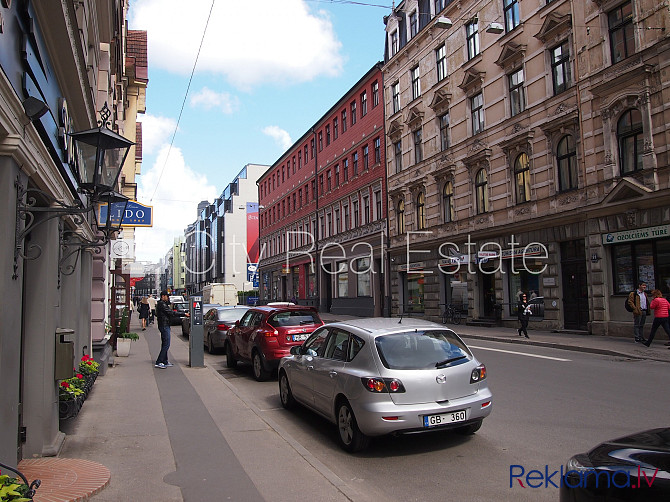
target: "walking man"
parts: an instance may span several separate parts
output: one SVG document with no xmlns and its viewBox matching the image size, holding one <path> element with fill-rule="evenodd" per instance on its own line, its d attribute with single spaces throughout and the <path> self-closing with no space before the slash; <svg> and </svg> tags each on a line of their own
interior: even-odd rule
<svg viewBox="0 0 670 502">
<path fill-rule="evenodd" d="M 520 327 L 518 331 L 519 336 L 522 336 L 522 332 L 525 337 L 529 338 L 527 331 L 530 315 L 530 310 L 526 294 L 522 294 L 521 300 L 518 304 L 517 309 L 517 315 L 520 322 Z"/>
<path fill-rule="evenodd" d="M 168 352 L 170 345 L 170 335 L 172 311 L 169 304 L 169 300 L 167 291 L 163 290 L 160 295 L 160 299 L 156 305 L 156 315 L 158 324 L 158 328 L 161 334 L 161 349 L 155 364 L 156 368 L 164 369 L 167 367 L 173 366 L 173 364 L 168 361 Z"/>
<path fill-rule="evenodd" d="M 628 305 L 632 308 L 634 325 L 634 336 L 635 342 L 646 344 L 647 341 L 644 337 L 644 326 L 649 305 L 648 298 L 646 292 L 647 285 L 644 281 L 640 281 L 637 290 L 630 293 L 628 297 Z"/>
</svg>

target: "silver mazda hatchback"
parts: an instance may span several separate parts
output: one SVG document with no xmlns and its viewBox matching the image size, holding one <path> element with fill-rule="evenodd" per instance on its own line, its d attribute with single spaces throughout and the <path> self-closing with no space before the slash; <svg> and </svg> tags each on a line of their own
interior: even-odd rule
<svg viewBox="0 0 670 502">
<path fill-rule="evenodd" d="M 324 325 L 318 329 L 301 345 L 291 348 L 291 355 L 281 360 L 278 375 L 280 398 L 283 406 L 288 409 L 297 402 L 320 414 L 338 426 L 340 444 L 346 451 L 355 452 L 367 447 L 371 436 L 423 432 L 450 429 L 463 434 L 473 434 L 481 427 L 482 421 L 492 410 L 492 395 L 487 384 L 485 366 L 478 361 L 460 337 L 453 331 L 443 325 L 416 319 L 368 318 Z"/>
</svg>

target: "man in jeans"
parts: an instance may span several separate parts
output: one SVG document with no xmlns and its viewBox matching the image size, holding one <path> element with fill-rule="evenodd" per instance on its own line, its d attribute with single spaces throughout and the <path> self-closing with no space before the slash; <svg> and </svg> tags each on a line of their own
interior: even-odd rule
<svg viewBox="0 0 670 502">
<path fill-rule="evenodd" d="M 628 299 L 628 305 L 633 309 L 634 333 L 635 342 L 646 344 L 647 341 L 644 337 L 644 326 L 649 305 L 649 301 L 646 292 L 646 282 L 640 281 L 637 290 L 630 293 Z"/>
<path fill-rule="evenodd" d="M 168 293 L 167 291 L 163 290 L 160 295 L 160 299 L 156 304 L 156 316 L 158 323 L 158 328 L 161 334 L 161 349 L 155 364 L 156 368 L 164 369 L 167 367 L 173 366 L 173 364 L 168 361 L 168 352 L 170 344 L 170 335 L 172 311 L 169 304 Z"/>
</svg>

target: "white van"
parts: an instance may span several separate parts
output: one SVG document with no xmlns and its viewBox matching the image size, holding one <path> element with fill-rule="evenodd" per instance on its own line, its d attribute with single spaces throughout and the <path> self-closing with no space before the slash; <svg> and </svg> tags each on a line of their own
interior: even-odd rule
<svg viewBox="0 0 670 502">
<path fill-rule="evenodd" d="M 208 304 L 218 304 L 223 306 L 238 305 L 238 300 L 237 289 L 235 285 L 231 283 L 213 283 L 203 287 L 202 291 L 203 303 Z"/>
</svg>

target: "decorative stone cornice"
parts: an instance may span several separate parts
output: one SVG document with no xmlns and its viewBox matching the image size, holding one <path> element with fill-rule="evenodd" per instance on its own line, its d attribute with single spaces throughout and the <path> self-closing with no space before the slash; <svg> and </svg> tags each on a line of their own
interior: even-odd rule
<svg viewBox="0 0 670 502">
<path fill-rule="evenodd" d="M 568 31 L 572 28 L 571 21 L 571 14 L 562 15 L 557 12 L 551 12 L 545 19 L 544 23 L 535 37 L 545 43 L 549 40 L 556 36 L 564 33 Z"/>
<path fill-rule="evenodd" d="M 473 91 L 481 88 L 483 83 L 485 72 L 479 71 L 473 67 L 466 71 L 462 82 L 458 87 L 462 89 L 467 95 L 471 94 Z"/>
<path fill-rule="evenodd" d="M 505 43 L 499 56 L 495 63 L 502 68 L 511 67 L 522 61 L 526 50 L 526 45 L 518 44 L 510 40 L 509 42 Z"/>
</svg>

